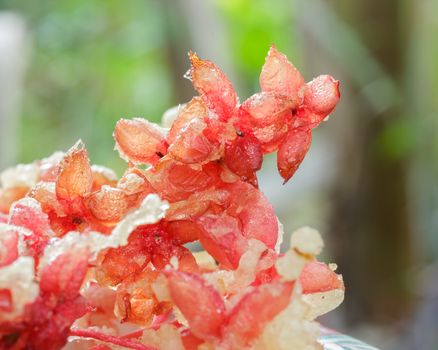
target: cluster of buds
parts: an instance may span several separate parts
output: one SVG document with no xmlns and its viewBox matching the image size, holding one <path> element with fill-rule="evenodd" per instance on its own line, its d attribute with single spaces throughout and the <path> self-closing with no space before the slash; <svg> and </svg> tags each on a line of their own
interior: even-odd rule
<svg viewBox="0 0 438 350">
<path fill-rule="evenodd" d="M 281 255 L 282 229 L 270 203 L 258 187 L 257 174 L 266 153 L 277 152 L 278 171 L 286 183 L 295 173 L 310 147 L 312 130 L 332 112 L 339 99 L 338 82 L 329 76 L 320 76 L 308 83 L 282 53 L 271 47 L 260 75 L 261 91 L 240 103 L 231 83 L 217 66 L 190 53 L 191 68 L 187 74 L 199 94 L 186 104 L 165 114 L 164 125 L 160 126 L 140 118 L 119 120 L 115 128 L 114 135 L 117 151 L 129 164 L 121 179 L 109 168 L 91 165 L 86 149 L 81 140 L 65 153 L 58 152 L 48 158 L 6 170 L 1 176 L 0 201 L 0 349 L 7 349 L 156 349 L 317 349 L 318 324 L 313 319 L 334 308 L 342 301 L 344 287 L 342 279 L 332 267 L 316 260 L 324 244 L 316 231 L 305 227 L 292 235 L 289 251 Z M 193 253 L 185 245 L 198 240 L 205 251 Z"/>
</svg>

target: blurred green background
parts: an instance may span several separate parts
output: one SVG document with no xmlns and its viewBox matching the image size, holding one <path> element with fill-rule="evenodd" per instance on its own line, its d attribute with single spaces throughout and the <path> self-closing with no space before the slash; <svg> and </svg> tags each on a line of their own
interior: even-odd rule
<svg viewBox="0 0 438 350">
<path fill-rule="evenodd" d="M 260 177 L 261 186 L 273 203 L 288 233 L 306 223 L 323 231 L 328 248 L 324 259 L 336 261 L 347 285 L 346 301 L 340 309 L 323 320 L 325 324 L 356 335 L 384 349 L 438 349 L 438 307 L 438 136 L 438 1 L 325 0 L 132 0 L 128 1 L 68 0 L 0 0 L 0 167 L 44 157 L 59 149 L 68 149 L 79 137 L 84 140 L 94 163 L 110 166 L 121 174 L 125 165 L 113 150 L 112 130 L 118 118 L 142 116 L 158 122 L 166 109 L 190 99 L 195 92 L 183 75 L 188 68 L 187 52 L 191 49 L 221 66 L 235 85 L 242 100 L 258 90 L 258 76 L 269 46 L 272 42 L 290 58 L 308 80 L 319 74 L 329 73 L 341 80 L 342 101 L 330 120 L 317 130 L 310 153 L 294 179 L 284 187 L 275 172 L 275 158 L 268 157 Z"/>
</svg>

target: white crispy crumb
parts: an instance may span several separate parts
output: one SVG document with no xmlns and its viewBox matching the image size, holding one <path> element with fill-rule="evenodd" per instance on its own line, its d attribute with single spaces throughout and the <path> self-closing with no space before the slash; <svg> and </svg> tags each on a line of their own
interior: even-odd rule
<svg viewBox="0 0 438 350">
<path fill-rule="evenodd" d="M 2 320 L 9 320 L 14 318 L 23 313 L 24 306 L 28 303 L 33 301 L 37 296 L 39 292 L 39 288 L 34 279 L 34 262 L 33 258 L 24 256 L 25 257 L 20 257 L 11 264 L 4 267 L 0 268 L 0 289 L 9 289 L 11 292 L 13 303 L 13 311 L 9 313 L 2 313 Z"/>
<path fill-rule="evenodd" d="M 290 243 L 290 247 L 297 250 L 301 253 L 313 255 L 317 255 L 320 254 L 324 246 L 323 240 L 322 240 L 321 236 L 318 231 L 312 228 L 308 227 L 303 227 L 295 231 L 291 236 Z"/>
<path fill-rule="evenodd" d="M 278 227 L 278 236 L 277 241 L 275 247 L 275 251 L 278 253 L 280 253 L 281 246 L 283 242 L 284 234 L 284 227 L 283 225 L 277 217 Z"/>
<path fill-rule="evenodd" d="M 29 164 L 20 164 L 14 167 L 10 167 L 3 171 L 0 175 L 0 187 L 5 188 L 9 188 L 21 186 L 30 187 L 34 186 L 38 180 L 39 176 L 39 167 L 34 163 Z"/>
<path fill-rule="evenodd" d="M 193 255 L 195 259 L 198 266 L 204 269 L 214 270 L 218 267 L 214 259 L 207 251 L 203 250 L 204 251 L 194 252 L 193 251 Z"/>
<path fill-rule="evenodd" d="M 292 249 L 288 251 L 282 257 L 278 258 L 275 265 L 277 272 L 287 281 L 292 281 L 298 278 L 304 266 L 307 262 L 309 261 Z"/>
<path fill-rule="evenodd" d="M 318 293 L 306 294 L 302 296 L 303 300 L 311 306 L 306 316 L 307 319 L 312 320 L 319 316 L 325 314 L 339 306 L 342 302 L 344 298 L 344 290 L 340 289 L 329 290 L 331 291 L 322 292 Z"/>
<path fill-rule="evenodd" d="M 316 340 L 320 333 L 319 323 L 306 319 L 310 307 L 303 301 L 299 292 L 295 291 L 290 303 L 287 308 L 278 315 L 266 326 L 256 347 L 257 350 L 288 350 L 292 349 L 307 350 L 322 350 L 321 346 Z"/>
</svg>

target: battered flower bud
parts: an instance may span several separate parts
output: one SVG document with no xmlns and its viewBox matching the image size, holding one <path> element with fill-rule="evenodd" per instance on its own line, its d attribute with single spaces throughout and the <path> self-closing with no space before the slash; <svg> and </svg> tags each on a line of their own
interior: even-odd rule
<svg viewBox="0 0 438 350">
<path fill-rule="evenodd" d="M 147 164 L 145 163 L 155 164 L 160 158 L 166 154 L 167 150 L 167 144 L 165 140 L 165 133 L 159 126 L 155 125 L 144 119 L 140 118 L 135 118 L 131 120 L 125 119 L 119 120 L 114 131 L 114 136 L 116 143 L 116 148 L 123 159 L 130 161 L 136 164 Z"/>
</svg>

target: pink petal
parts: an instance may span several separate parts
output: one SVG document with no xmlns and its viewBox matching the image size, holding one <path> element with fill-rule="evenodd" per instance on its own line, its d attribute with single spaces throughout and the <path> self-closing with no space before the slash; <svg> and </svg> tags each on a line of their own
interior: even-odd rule
<svg viewBox="0 0 438 350">
<path fill-rule="evenodd" d="M 192 66 L 188 73 L 196 90 L 197 90 L 207 106 L 215 112 L 221 120 L 226 121 L 231 117 L 236 107 L 237 101 L 237 96 L 231 83 L 223 72 L 211 61 L 199 59 L 196 54 L 190 51 L 189 56 Z"/>
<path fill-rule="evenodd" d="M 250 345 L 253 340 L 260 336 L 266 324 L 270 321 L 283 310 L 284 310 L 289 303 L 293 287 L 293 283 L 284 283 L 276 282 L 274 283 L 261 285 L 245 295 L 233 309 L 229 315 L 228 324 L 224 330 L 225 338 L 225 344 L 231 345 L 228 348 L 237 349 Z"/>
<path fill-rule="evenodd" d="M 229 169 L 238 175 L 242 177 L 242 180 L 249 180 L 255 177 L 255 173 L 262 167 L 263 157 L 262 147 L 258 139 L 248 132 L 244 132 L 226 145 L 225 149 L 224 160 Z"/>
<path fill-rule="evenodd" d="M 254 238 L 263 242 L 268 248 L 274 248 L 278 237 L 278 222 L 273 208 L 266 197 L 261 191 L 247 183 L 239 181 L 227 187 L 231 193 L 231 202 L 230 206 L 227 210 L 227 214 L 237 217 L 242 226 L 242 234 L 246 239 Z"/>
<path fill-rule="evenodd" d="M 17 259 L 18 255 L 18 238 L 19 238 L 18 234 L 15 230 L 11 228 L 6 230 L 1 233 L 0 238 L 0 267 L 2 267 L 10 264 Z"/>
<path fill-rule="evenodd" d="M 200 163 L 213 159 L 216 153 L 214 145 L 210 143 L 206 136 L 203 133 L 207 126 L 205 122 L 200 118 L 194 117 L 196 118 L 191 119 L 174 139 L 173 143 L 169 146 L 169 155 L 180 162 L 188 164 Z"/>
<path fill-rule="evenodd" d="M 167 136 L 167 140 L 169 144 L 173 143 L 176 137 L 183 132 L 183 130 L 190 121 L 195 118 L 203 118 L 208 115 L 208 110 L 200 97 L 194 97 L 191 101 L 186 104 L 181 110 L 172 125 Z"/>
<path fill-rule="evenodd" d="M 303 160 L 310 147 L 311 141 L 311 133 L 310 129 L 302 128 L 296 128 L 290 130 L 286 137 L 278 149 L 277 158 L 277 167 L 281 176 L 283 177 L 285 183 L 292 177 Z"/>
<path fill-rule="evenodd" d="M 317 261 L 306 264 L 300 276 L 300 280 L 302 287 L 303 293 L 306 294 L 316 293 L 329 291 L 335 289 L 344 289 L 344 284 L 341 277 L 329 268 L 326 264 Z"/>
<path fill-rule="evenodd" d="M 304 115 L 298 116 L 306 119 L 309 126 L 314 127 L 318 125 L 323 120 L 333 111 L 340 99 L 339 82 L 329 75 L 321 75 L 314 79 L 306 85 L 304 97 Z"/>
<path fill-rule="evenodd" d="M 63 199 L 69 201 L 71 201 L 89 194 L 92 188 L 93 181 L 91 168 L 86 150 L 81 143 L 78 143 L 67 152 L 60 164 L 60 170 L 56 182 L 56 194 L 59 199 Z"/>
<path fill-rule="evenodd" d="M 200 241 L 206 251 L 211 255 L 225 267 L 230 268 L 236 268 L 243 253 L 247 245 L 247 239 L 242 236 L 242 229 L 239 220 L 224 213 L 219 215 L 209 214 L 204 215 L 197 219 L 197 223 L 199 224 L 202 233 L 200 237 Z"/>
<path fill-rule="evenodd" d="M 119 152 L 121 157 L 134 163 L 144 164 L 146 163 L 155 164 L 160 158 L 166 154 L 167 150 L 167 144 L 164 133 L 162 131 L 158 126 L 142 118 L 137 118 L 130 120 L 126 119 L 122 119 L 117 122 L 114 132 L 114 136 L 116 143 L 116 147 Z"/>
<path fill-rule="evenodd" d="M 286 56 L 278 51 L 275 46 L 271 46 L 260 76 L 260 82 L 261 90 L 267 92 L 273 92 L 278 94 L 287 96 L 293 99 L 299 98 L 300 92 L 304 84 L 304 79 L 292 63 L 289 62 Z"/>
<path fill-rule="evenodd" d="M 206 284 L 202 278 L 197 275 L 175 271 L 171 271 L 167 273 L 171 298 L 187 320 L 191 328 L 191 332 L 196 336 L 205 340 L 214 340 L 221 336 L 221 328 L 225 319 L 225 305 L 220 295 L 213 287 Z"/>
</svg>

